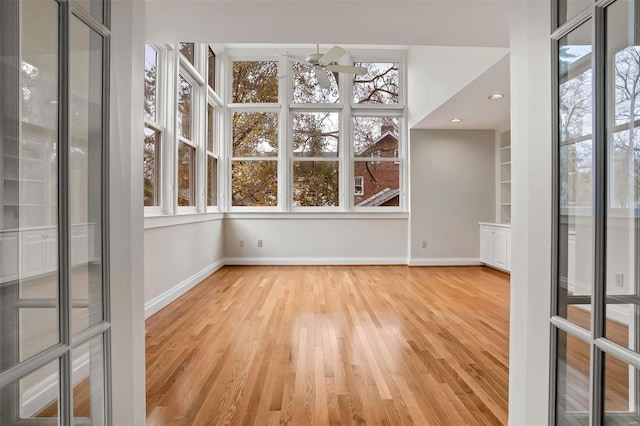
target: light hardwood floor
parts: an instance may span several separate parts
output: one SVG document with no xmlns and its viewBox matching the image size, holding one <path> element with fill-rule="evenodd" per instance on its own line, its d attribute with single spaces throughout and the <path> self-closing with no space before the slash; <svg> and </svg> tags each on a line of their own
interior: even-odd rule
<svg viewBox="0 0 640 426">
<path fill-rule="evenodd" d="M 353 424 L 421 425 L 506 424 L 507 418 L 509 302 L 508 276 L 484 267 L 334 266 L 285 267 L 254 267 L 225 267 L 147 321 L 147 419 L 149 425 L 286 424 L 348 425 Z"/>
</svg>

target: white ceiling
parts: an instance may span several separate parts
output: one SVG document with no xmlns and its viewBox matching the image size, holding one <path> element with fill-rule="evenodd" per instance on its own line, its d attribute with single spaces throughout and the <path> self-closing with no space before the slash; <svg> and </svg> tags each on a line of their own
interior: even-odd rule
<svg viewBox="0 0 640 426">
<path fill-rule="evenodd" d="M 490 129 L 505 130 L 510 127 L 510 93 L 509 54 L 448 100 L 413 127 L 415 129 Z M 503 93 L 505 97 L 498 100 L 489 100 L 488 96 L 494 93 Z M 464 121 L 458 123 L 450 123 L 451 118 L 460 118 Z"/>
<path fill-rule="evenodd" d="M 169 42 L 188 41 L 218 43 L 302 43 L 376 45 L 406 45 L 508 47 L 509 25 L 508 0 L 282 0 L 146 0 L 146 42 Z"/>
</svg>

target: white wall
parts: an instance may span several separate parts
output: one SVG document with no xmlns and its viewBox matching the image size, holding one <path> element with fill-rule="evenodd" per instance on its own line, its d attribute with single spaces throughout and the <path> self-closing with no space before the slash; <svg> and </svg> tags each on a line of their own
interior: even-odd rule
<svg viewBox="0 0 640 426">
<path fill-rule="evenodd" d="M 479 262 L 479 221 L 492 222 L 495 216 L 495 132 L 487 130 L 410 130 L 411 181 L 411 264 L 471 264 Z M 427 240 L 427 248 L 422 248 L 422 240 Z"/>
<path fill-rule="evenodd" d="M 110 272 L 112 319 L 112 379 L 113 425 L 144 425 L 146 421 L 144 311 L 143 264 L 143 207 L 141 202 L 143 193 L 142 182 L 142 144 L 135 142 L 140 142 L 140 131 L 143 127 L 143 88 L 143 72 L 144 14 L 145 6 L 144 2 L 129 0 L 112 1 L 112 26 L 110 155 L 110 192 L 111 196 L 110 215 Z"/>
<path fill-rule="evenodd" d="M 222 224 L 222 218 L 207 221 L 146 229 L 144 235 L 145 309 L 147 317 L 158 311 L 194 286 L 223 265 Z"/>
<path fill-rule="evenodd" d="M 413 127 L 466 86 L 472 82 L 510 52 L 508 48 L 484 47 L 466 47 L 412 46 L 408 48 L 407 59 L 407 86 L 410 90 L 407 99 L 408 120 L 409 128 Z"/>
<path fill-rule="evenodd" d="M 259 263 L 296 264 L 304 263 L 321 264 L 353 264 L 364 263 L 383 264 L 387 263 L 402 264 L 407 262 L 407 218 L 394 219 L 366 218 L 354 214 L 353 218 L 334 218 L 330 219 L 312 218 L 235 218 L 225 219 L 224 232 L 224 246 L 227 264 Z M 263 248 L 257 248 L 257 239 L 263 239 Z M 245 248 L 239 247 L 239 240 L 245 240 Z"/>
<path fill-rule="evenodd" d="M 552 198 L 551 119 L 550 2 L 513 0 L 509 3 L 511 7 L 511 107 L 512 201 L 512 247 L 510 336 L 509 423 L 513 425 L 542 425 L 548 423 L 549 389 L 549 330 L 551 263 L 551 202 Z"/>
</svg>

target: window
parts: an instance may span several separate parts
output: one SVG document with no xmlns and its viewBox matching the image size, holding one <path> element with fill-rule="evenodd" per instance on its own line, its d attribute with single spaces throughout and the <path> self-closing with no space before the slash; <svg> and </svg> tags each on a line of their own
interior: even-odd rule
<svg viewBox="0 0 640 426">
<path fill-rule="evenodd" d="M 274 207 L 278 206 L 279 108 L 266 106 L 251 111 L 245 110 L 242 105 L 238 105 L 232 114 L 231 183 L 231 206 L 238 207 Z M 278 83 L 278 61 L 233 61 L 232 66 L 232 99 L 234 104 L 273 104 L 279 101 Z"/>
<path fill-rule="evenodd" d="M 339 206 L 339 168 L 340 164 L 339 155 L 339 113 L 333 112 L 293 112 L 292 116 L 293 126 L 293 197 L 292 206 L 297 207 L 316 207 Z"/>
<path fill-rule="evenodd" d="M 162 159 L 162 140 L 163 128 L 160 123 L 158 90 L 159 82 L 158 76 L 159 54 L 157 49 L 147 44 L 145 48 L 144 93 L 144 111 L 145 123 L 144 127 L 143 170 L 143 190 L 145 207 L 160 207 L 162 203 L 161 163 Z"/>
<path fill-rule="evenodd" d="M 193 123 L 194 101 L 193 84 L 188 81 L 183 75 L 179 75 L 178 82 L 177 128 L 178 149 L 177 164 L 177 196 L 178 206 L 196 206 L 196 144 L 193 139 L 194 132 Z"/>
<path fill-rule="evenodd" d="M 217 206 L 217 159 L 215 150 L 217 145 L 215 135 L 215 109 L 212 104 L 208 104 L 207 113 L 207 148 L 206 146 L 207 156 L 206 191 L 206 205 L 209 207 L 213 207 Z"/>
<path fill-rule="evenodd" d="M 216 91 L 216 56 L 212 48 L 208 46 L 208 57 L 207 76 L 208 86 L 214 91 Z"/>
<path fill-rule="evenodd" d="M 399 86 L 399 64 L 396 62 L 356 62 L 356 66 L 366 67 L 369 70 L 367 74 L 353 77 L 353 104 L 399 104 L 400 87 Z"/>
<path fill-rule="evenodd" d="M 363 116 L 353 118 L 353 165 L 354 175 L 363 177 L 363 187 L 360 193 L 354 192 L 353 204 L 354 208 L 367 207 L 400 207 L 400 190 L 401 162 L 398 157 L 399 149 L 399 119 L 394 117 L 381 117 Z M 375 157 L 375 161 L 370 160 Z"/>
<path fill-rule="evenodd" d="M 180 53 L 184 56 L 191 65 L 195 66 L 195 43 L 188 43 L 182 42 L 180 43 L 179 44 L 179 49 Z"/>
<path fill-rule="evenodd" d="M 364 193 L 364 177 L 362 176 L 357 176 L 355 177 L 354 178 L 354 195 L 363 195 Z"/>
<path fill-rule="evenodd" d="M 341 58 L 341 64 L 368 67 L 367 75 L 353 75 L 308 68 L 304 63 L 288 59 L 272 60 L 248 60 L 240 56 L 231 62 L 231 100 L 232 118 L 231 198 L 230 207 L 276 207 L 284 211 L 315 209 L 348 211 L 353 208 L 383 209 L 404 207 L 401 190 L 404 168 L 402 156 L 404 113 L 403 97 L 401 93 L 401 62 L 397 53 L 391 53 L 382 60 L 369 60 L 366 56 L 351 62 L 348 55 Z M 324 89 L 319 86 L 317 72 L 325 72 L 330 86 Z M 275 136 L 275 128 L 263 127 L 277 118 L 287 121 L 279 124 L 281 131 Z M 245 132 L 241 130 L 246 121 L 257 121 L 256 126 Z M 262 114 L 274 114 L 269 120 L 259 118 Z M 350 186 L 359 177 L 358 189 Z M 259 135 L 268 130 L 271 137 Z M 279 86 L 285 89 L 283 93 L 278 92 Z M 286 84 L 278 86 L 284 78 Z"/>
<path fill-rule="evenodd" d="M 278 113 L 248 112 L 234 112 L 232 126 L 232 206 L 278 206 L 278 187 L 277 183 L 278 161 Z"/>
</svg>

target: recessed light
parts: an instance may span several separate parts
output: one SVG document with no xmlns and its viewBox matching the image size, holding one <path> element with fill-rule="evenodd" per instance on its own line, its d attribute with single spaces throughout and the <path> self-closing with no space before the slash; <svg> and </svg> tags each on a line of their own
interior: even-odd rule
<svg viewBox="0 0 640 426">
<path fill-rule="evenodd" d="M 460 118 L 454 118 L 449 121 L 452 123 L 458 123 L 462 121 L 462 119 Z"/>
<path fill-rule="evenodd" d="M 49 100 L 48 102 L 53 105 L 59 104 L 58 103 L 58 101 L 56 100 Z"/>
<path fill-rule="evenodd" d="M 503 98 L 505 95 L 501 93 L 495 93 L 497 94 L 493 94 L 488 97 L 491 100 L 495 100 Z"/>
</svg>

